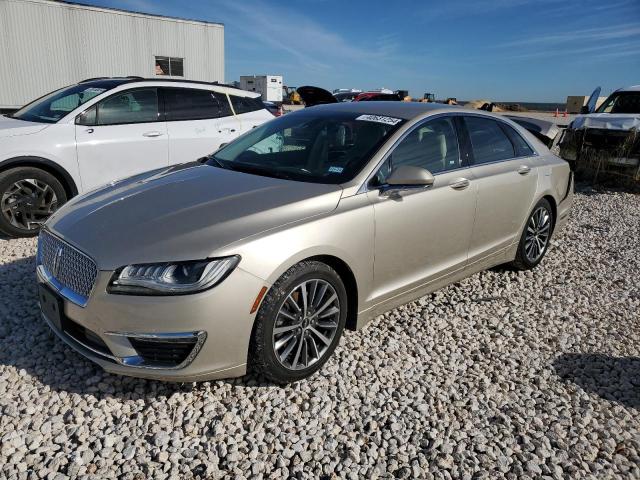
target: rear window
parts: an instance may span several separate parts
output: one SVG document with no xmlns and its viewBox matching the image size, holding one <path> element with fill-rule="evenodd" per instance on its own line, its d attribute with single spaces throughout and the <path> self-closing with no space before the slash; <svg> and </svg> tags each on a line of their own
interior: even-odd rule
<svg viewBox="0 0 640 480">
<path fill-rule="evenodd" d="M 475 165 L 494 162 L 509 159 L 515 156 L 514 148 L 510 140 L 497 122 L 493 120 L 482 118 L 469 116 L 464 118 L 472 144 Z"/>
<path fill-rule="evenodd" d="M 233 108 L 236 114 L 240 114 L 247 113 L 264 109 L 264 106 L 260 97 L 250 98 L 252 97 L 245 97 L 234 95 L 229 95 Z"/>
<path fill-rule="evenodd" d="M 507 134 L 511 140 L 515 148 L 516 152 L 516 156 L 521 157 L 534 155 L 534 152 L 527 142 L 524 139 L 515 129 L 508 125 L 501 123 L 500 125 Z"/>
<path fill-rule="evenodd" d="M 178 121 L 193 120 L 217 118 L 232 115 L 226 95 L 221 93 L 208 90 L 196 89 L 190 89 L 172 88 L 164 90 L 165 96 L 165 101 L 166 117 L 167 121 Z"/>
</svg>

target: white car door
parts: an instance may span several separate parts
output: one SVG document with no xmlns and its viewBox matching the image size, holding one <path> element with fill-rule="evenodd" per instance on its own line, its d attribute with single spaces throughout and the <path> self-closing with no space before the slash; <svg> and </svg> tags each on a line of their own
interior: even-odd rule
<svg viewBox="0 0 640 480">
<path fill-rule="evenodd" d="M 186 88 L 173 88 L 163 88 L 166 117 L 169 140 L 169 163 L 174 164 L 194 161 L 217 150 L 222 144 L 226 144 L 240 135 L 240 126 L 239 122 L 231 110 L 226 94 L 206 89 Z"/>
<path fill-rule="evenodd" d="M 260 97 L 252 97 L 229 94 L 229 97 L 235 113 L 240 123 L 240 128 L 242 133 L 250 130 L 274 118 L 274 117 L 264 106 Z"/>
<path fill-rule="evenodd" d="M 168 165 L 168 140 L 166 123 L 161 119 L 158 107 L 158 92 L 156 88 L 141 88 L 128 90 L 114 94 L 85 111 L 77 117 L 75 126 L 78 164 L 84 192 L 116 180 Z"/>
</svg>

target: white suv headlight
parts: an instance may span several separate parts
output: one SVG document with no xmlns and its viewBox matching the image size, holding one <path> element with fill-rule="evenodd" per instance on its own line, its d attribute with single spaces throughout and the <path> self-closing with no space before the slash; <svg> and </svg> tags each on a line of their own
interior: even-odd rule
<svg viewBox="0 0 640 480">
<path fill-rule="evenodd" d="M 221 258 L 198 261 L 171 262 L 152 264 L 137 264 L 125 266 L 115 272 L 109 284 L 108 292 L 118 294 L 143 295 L 170 295 L 195 293 L 212 287 L 224 280 L 233 270 L 239 262 L 239 256 Z"/>
</svg>

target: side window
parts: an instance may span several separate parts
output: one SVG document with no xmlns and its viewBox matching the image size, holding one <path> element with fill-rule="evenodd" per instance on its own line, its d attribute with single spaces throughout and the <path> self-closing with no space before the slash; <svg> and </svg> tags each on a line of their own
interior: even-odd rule
<svg viewBox="0 0 640 480">
<path fill-rule="evenodd" d="M 198 89 L 187 89 L 172 88 L 164 90 L 165 100 L 166 117 L 167 121 L 176 121 L 208 119 L 231 115 L 229 104 L 226 95 L 214 91 Z"/>
<path fill-rule="evenodd" d="M 475 164 L 483 164 L 512 158 L 516 156 L 513 145 L 505 133 L 497 122 L 493 120 L 484 118 L 467 116 L 465 119 L 466 126 L 471 140 Z"/>
<path fill-rule="evenodd" d="M 247 113 L 254 111 L 260 110 L 264 108 L 264 106 L 260 97 L 250 98 L 252 97 L 245 97 L 233 95 L 229 95 L 234 110 L 236 114 L 240 114 Z"/>
<path fill-rule="evenodd" d="M 95 105 L 86 110 L 76 117 L 75 122 L 78 125 L 91 126 L 96 125 L 97 106 Z"/>
<path fill-rule="evenodd" d="M 155 122 L 158 121 L 158 100 L 157 91 L 154 87 L 150 89 L 145 89 L 125 91 L 108 98 L 98 104 L 97 117 L 97 125 L 104 125 L 125 124 Z"/>
<path fill-rule="evenodd" d="M 516 156 L 521 157 L 534 155 L 534 152 L 527 142 L 524 139 L 515 129 L 508 125 L 501 123 L 500 125 L 507 134 L 511 140 L 513 145 L 515 146 Z"/>
<path fill-rule="evenodd" d="M 457 136 L 452 117 L 446 117 L 430 121 L 417 127 L 402 140 L 395 148 L 374 179 L 374 185 L 381 185 L 385 183 L 386 179 L 393 169 L 403 165 L 408 165 L 421 167 L 435 174 L 458 168 L 462 166 L 459 152 Z"/>
</svg>

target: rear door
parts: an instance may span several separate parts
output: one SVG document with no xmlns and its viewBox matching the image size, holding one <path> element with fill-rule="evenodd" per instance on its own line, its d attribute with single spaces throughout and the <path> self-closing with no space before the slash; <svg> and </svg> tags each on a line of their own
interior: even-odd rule
<svg viewBox="0 0 640 480">
<path fill-rule="evenodd" d="M 206 89 L 186 88 L 162 88 L 163 93 L 169 140 L 169 163 L 174 164 L 194 161 L 215 151 L 223 144 L 230 142 L 240 134 L 240 122 L 233 114 L 226 94 Z"/>
<path fill-rule="evenodd" d="M 272 114 L 265 108 L 260 97 L 252 97 L 229 94 L 230 101 L 236 116 L 240 124 L 240 131 L 243 133 L 263 124 L 267 121 L 274 118 Z"/>
<path fill-rule="evenodd" d="M 534 151 L 522 137 L 511 127 L 504 122 L 486 117 L 465 115 L 464 122 L 470 143 L 469 153 L 472 173 L 478 191 L 476 216 L 469 253 L 470 263 L 501 252 L 519 238 L 521 227 L 528 216 L 537 187 L 538 170 L 534 160 Z"/>
<path fill-rule="evenodd" d="M 140 88 L 118 92 L 86 110 L 76 118 L 75 130 L 77 155 L 83 190 L 87 191 L 112 181 L 168 165 L 168 154 L 167 127 L 160 115 L 158 88 Z"/>
</svg>

